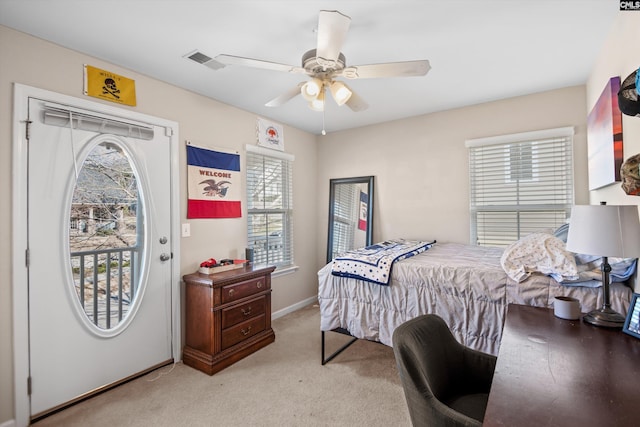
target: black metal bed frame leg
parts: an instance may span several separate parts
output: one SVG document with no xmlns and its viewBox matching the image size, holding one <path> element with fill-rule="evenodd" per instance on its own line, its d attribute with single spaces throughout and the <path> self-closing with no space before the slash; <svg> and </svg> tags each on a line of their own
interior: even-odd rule
<svg viewBox="0 0 640 427">
<path fill-rule="evenodd" d="M 346 349 L 356 341 L 359 339 L 354 337 L 348 342 L 341 347 L 336 351 L 327 357 L 325 359 L 325 331 L 321 331 L 321 338 L 322 366 L 329 362 L 338 355 Z M 340 333 L 351 336 L 346 330 L 335 330 L 332 332 Z"/>
</svg>

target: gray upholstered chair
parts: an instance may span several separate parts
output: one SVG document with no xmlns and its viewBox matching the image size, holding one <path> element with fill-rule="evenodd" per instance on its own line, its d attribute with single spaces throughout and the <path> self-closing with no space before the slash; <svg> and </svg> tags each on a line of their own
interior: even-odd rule
<svg viewBox="0 0 640 427">
<path fill-rule="evenodd" d="M 415 427 L 422 426 L 480 426 L 483 420 L 496 362 L 496 357 L 466 347 L 456 341 L 444 320 L 436 315 L 423 315 L 400 325 L 393 333 L 393 348 L 412 423 Z"/>
</svg>

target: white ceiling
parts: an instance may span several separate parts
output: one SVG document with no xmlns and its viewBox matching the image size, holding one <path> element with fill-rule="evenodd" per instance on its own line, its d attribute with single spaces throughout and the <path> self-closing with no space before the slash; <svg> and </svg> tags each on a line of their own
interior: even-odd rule
<svg viewBox="0 0 640 427">
<path fill-rule="evenodd" d="M 349 65 L 428 59 L 433 69 L 424 77 L 352 80 L 347 83 L 371 106 L 365 111 L 357 113 L 328 101 L 325 116 L 327 132 L 340 130 L 585 83 L 618 12 L 619 2 L 614 0 L 422 0 L 379 1 L 369 0 L 315 1 L 107 0 L 0 0 L 0 24 L 19 30 L 274 120 L 316 134 L 322 130 L 323 114 L 310 110 L 300 96 L 277 108 L 264 107 L 265 103 L 306 79 L 305 75 L 236 66 L 228 66 L 216 71 L 187 59 L 185 55 L 197 49 L 211 57 L 224 53 L 298 66 L 303 53 L 316 47 L 315 31 L 319 10 L 337 10 L 353 18 L 342 50 Z"/>
</svg>

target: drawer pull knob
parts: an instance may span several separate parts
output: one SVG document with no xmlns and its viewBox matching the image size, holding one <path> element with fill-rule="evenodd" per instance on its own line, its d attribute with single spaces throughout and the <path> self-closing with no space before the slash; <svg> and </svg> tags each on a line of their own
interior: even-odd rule
<svg viewBox="0 0 640 427">
<path fill-rule="evenodd" d="M 243 309 L 241 309 L 242 312 L 244 316 L 248 316 L 250 315 L 252 310 L 249 306 L 247 310 Z"/>
<path fill-rule="evenodd" d="M 249 334 L 251 330 L 251 326 L 249 326 L 246 330 L 244 329 L 241 330 L 242 335 L 245 336 Z"/>
<path fill-rule="evenodd" d="M 259 289 L 263 287 L 263 285 L 262 281 L 259 281 L 257 284 L 257 288 Z"/>
<path fill-rule="evenodd" d="M 232 289 L 230 290 L 229 291 L 229 295 L 230 297 L 234 295 L 235 291 L 236 290 Z"/>
</svg>

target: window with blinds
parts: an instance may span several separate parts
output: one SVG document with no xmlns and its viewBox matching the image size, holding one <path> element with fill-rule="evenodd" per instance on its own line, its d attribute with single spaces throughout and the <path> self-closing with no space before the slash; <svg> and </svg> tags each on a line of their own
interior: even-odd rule
<svg viewBox="0 0 640 427">
<path fill-rule="evenodd" d="M 471 240 L 478 245 L 504 247 L 528 234 L 558 227 L 566 222 L 574 201 L 573 170 L 573 128 L 570 127 L 466 141 L 469 151 Z"/>
<path fill-rule="evenodd" d="M 293 228 L 292 175 L 293 156 L 283 153 L 275 152 L 255 146 L 247 146 L 246 169 L 248 247 L 254 249 L 254 264 L 274 265 L 278 267 L 289 266 L 293 264 L 293 243 L 292 232 Z"/>
</svg>

